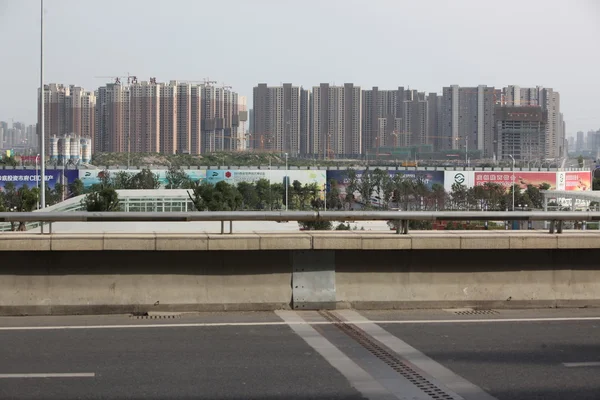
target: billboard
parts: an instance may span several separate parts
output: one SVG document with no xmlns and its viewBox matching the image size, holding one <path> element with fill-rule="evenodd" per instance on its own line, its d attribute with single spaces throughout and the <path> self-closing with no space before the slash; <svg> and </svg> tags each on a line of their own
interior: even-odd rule
<svg viewBox="0 0 600 400">
<path fill-rule="evenodd" d="M 272 183 L 283 183 L 287 173 L 290 184 L 296 180 L 303 184 L 310 184 L 315 183 L 321 187 L 325 186 L 327 174 L 325 170 L 288 170 L 287 172 L 284 170 L 207 170 L 206 175 L 207 182 L 214 184 L 221 181 L 225 181 L 233 185 L 236 185 L 241 182 L 248 182 L 253 183 L 261 179 L 269 180 Z"/>
<path fill-rule="evenodd" d="M 469 188 L 474 186 L 474 171 L 444 171 L 444 188 L 446 192 L 451 192 L 453 184 L 460 184 L 465 186 Z"/>
<path fill-rule="evenodd" d="M 513 183 L 513 176 L 514 178 L 514 183 L 519 185 L 522 189 L 526 189 L 528 185 L 539 186 L 545 183 L 551 186 L 549 190 L 556 190 L 557 186 L 557 172 L 535 171 L 509 171 L 488 171 L 482 172 L 476 171 L 474 174 L 474 185 L 482 185 L 486 183 L 497 183 L 509 188 Z"/>
<path fill-rule="evenodd" d="M 78 175 L 79 179 L 83 182 L 84 188 L 88 188 L 93 185 L 101 183 L 101 178 L 105 171 L 106 170 L 95 169 L 97 170 L 79 170 Z M 206 178 L 206 170 L 183 170 L 189 178 L 194 181 L 204 181 Z M 160 170 L 151 170 L 152 174 L 157 174 L 162 189 L 168 184 L 166 173 L 167 175 L 167 170 L 162 169 Z M 142 170 L 136 169 L 121 170 L 119 169 L 114 169 L 112 170 L 108 170 L 109 174 L 113 175 L 120 172 L 126 172 L 130 174 L 137 174 Z"/>
<path fill-rule="evenodd" d="M 0 170 L 0 190 L 2 190 L 7 183 L 13 183 L 17 189 L 23 186 L 36 187 L 41 179 L 40 170 L 9 170 Z M 54 188 L 57 182 L 67 185 L 73 182 L 78 176 L 78 170 L 46 169 L 45 172 L 45 181 L 52 190 Z"/>
<path fill-rule="evenodd" d="M 389 176 L 402 175 L 407 179 L 422 179 L 429 189 L 435 184 L 444 184 L 444 171 L 410 171 L 384 170 Z M 327 173 L 327 181 L 336 180 L 336 186 L 340 194 L 341 199 L 345 198 L 347 191 L 347 186 L 349 183 L 347 170 L 329 170 Z M 379 204 L 379 199 L 380 195 L 374 191 L 371 196 L 370 202 L 374 204 Z M 359 193 L 355 192 L 354 194 L 356 203 L 364 203 L 364 202 Z M 359 181 L 366 170 L 356 170 L 356 175 Z"/>
<path fill-rule="evenodd" d="M 592 190 L 591 187 L 592 183 L 591 172 L 587 171 L 575 171 L 571 172 L 557 172 L 557 190 L 578 191 L 583 191 Z"/>
</svg>

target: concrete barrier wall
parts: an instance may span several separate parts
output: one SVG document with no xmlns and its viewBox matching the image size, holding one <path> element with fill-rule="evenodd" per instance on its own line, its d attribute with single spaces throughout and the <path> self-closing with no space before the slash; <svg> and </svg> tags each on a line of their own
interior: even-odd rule
<svg viewBox="0 0 600 400">
<path fill-rule="evenodd" d="M 167 252 L 155 253 L 136 251 L 118 251 L 114 252 L 14 252 L 0 266 L 0 314 L 7 315 L 35 314 L 124 313 L 139 311 L 172 311 L 266 310 L 289 308 L 291 296 L 291 267 L 288 253 L 275 251 L 266 253 L 252 252 Z"/>
<path fill-rule="evenodd" d="M 509 236 L 455 235 L 412 235 L 408 236 L 356 234 L 306 235 L 275 237 L 277 236 L 243 235 L 220 236 L 211 244 L 211 238 L 187 240 L 175 235 L 168 237 L 122 235 L 69 240 L 67 236 L 46 237 L 24 240 L 28 235 L 14 235 L 10 241 L 0 240 L 0 252 L 3 258 L 0 268 L 0 315 L 99 313 L 117 313 L 166 311 L 268 310 L 286 308 L 369 308 L 530 307 L 594 306 L 600 305 L 600 235 L 588 235 L 585 240 L 576 240 L 577 236 L 537 235 Z M 30 251 L 17 250 L 15 246 L 29 246 Z"/>
<path fill-rule="evenodd" d="M 350 307 L 362 309 L 393 308 L 430 308 L 469 307 L 504 308 L 582 306 L 600 306 L 600 250 L 474 250 L 466 252 L 447 250 L 429 252 L 419 251 L 397 252 L 386 251 L 372 252 L 337 252 L 336 257 L 336 297 L 339 307 Z"/>
</svg>

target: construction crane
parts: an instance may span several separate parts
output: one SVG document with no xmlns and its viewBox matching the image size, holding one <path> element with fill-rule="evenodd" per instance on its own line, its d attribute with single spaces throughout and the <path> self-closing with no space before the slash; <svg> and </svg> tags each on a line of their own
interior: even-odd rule
<svg viewBox="0 0 600 400">
<path fill-rule="evenodd" d="M 246 134 L 245 136 L 247 141 L 251 143 L 255 143 L 257 142 L 259 143 L 259 147 L 257 149 L 256 145 L 250 147 L 250 150 L 259 150 L 260 152 L 264 152 L 265 150 L 265 143 L 269 143 L 268 144 L 272 143 L 272 138 L 270 133 L 264 133 L 260 134 L 256 133 L 252 133 L 250 134 Z"/>
</svg>

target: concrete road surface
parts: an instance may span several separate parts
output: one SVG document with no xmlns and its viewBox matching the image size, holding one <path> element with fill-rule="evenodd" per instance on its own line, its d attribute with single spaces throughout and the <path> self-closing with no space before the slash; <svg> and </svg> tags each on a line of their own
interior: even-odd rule
<svg viewBox="0 0 600 400">
<path fill-rule="evenodd" d="M 600 310 L 527 310 L 475 311 L 466 309 L 419 311 L 362 311 L 342 310 L 334 312 L 282 311 L 271 313 L 165 314 L 140 319 L 127 316 L 62 317 L 0 317 L 0 398 L 5 399 L 266 399 L 341 399 L 470 399 L 475 400 L 508 399 L 600 399 Z"/>
</svg>

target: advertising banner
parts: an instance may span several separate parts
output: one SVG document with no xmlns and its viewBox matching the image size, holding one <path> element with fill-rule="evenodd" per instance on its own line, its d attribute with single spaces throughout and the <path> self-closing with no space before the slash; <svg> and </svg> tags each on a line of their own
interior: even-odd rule
<svg viewBox="0 0 600 400">
<path fill-rule="evenodd" d="M 539 186 L 545 183 L 551 186 L 548 190 L 556 190 L 557 186 L 557 172 L 533 171 L 514 171 L 514 175 L 512 171 L 486 171 L 482 172 L 476 171 L 474 174 L 474 185 L 482 185 L 488 182 L 500 184 L 508 188 L 513 184 L 513 175 L 514 177 L 514 183 L 520 185 L 521 189 L 526 189 L 528 185 Z"/>
<path fill-rule="evenodd" d="M 591 176 L 591 172 L 587 171 L 575 171 L 571 172 L 557 172 L 557 190 L 576 191 L 584 191 L 591 190 L 591 184 L 592 180 Z"/>
<path fill-rule="evenodd" d="M 283 183 L 286 176 L 286 170 L 207 170 L 206 178 L 207 182 L 214 184 L 221 181 L 225 181 L 233 185 L 236 185 L 241 182 L 248 182 L 253 183 L 261 179 L 269 180 L 272 184 L 277 183 Z M 290 184 L 295 181 L 299 181 L 302 185 L 316 183 L 320 187 L 324 187 L 326 180 L 326 170 L 288 170 L 287 174 Z"/>
<path fill-rule="evenodd" d="M 389 176 L 402 175 L 407 179 L 422 179 L 426 185 L 430 188 L 437 183 L 443 185 L 444 183 L 444 171 L 402 171 L 390 170 L 385 172 L 387 172 Z M 336 180 L 336 186 L 340 194 L 341 199 L 345 198 L 347 191 L 347 186 L 349 182 L 347 170 L 331 170 L 327 172 L 327 177 L 328 185 L 332 180 Z M 374 191 L 370 200 L 374 204 L 379 204 L 379 194 Z M 354 194 L 356 203 L 364 203 L 364 202 L 359 193 L 355 192 Z M 360 182 L 360 180 L 365 171 L 363 170 L 355 170 L 357 178 Z"/>
<path fill-rule="evenodd" d="M 463 185 L 469 188 L 474 186 L 474 171 L 444 171 L 444 188 L 446 192 L 451 192 L 453 184 L 458 184 Z"/>
<path fill-rule="evenodd" d="M 79 179 L 83 182 L 84 187 L 88 188 L 94 184 L 100 183 L 102 177 L 105 172 L 104 170 L 97 169 L 95 170 L 79 170 L 78 175 Z M 206 178 L 206 170 L 183 170 L 192 181 L 204 181 Z M 168 184 L 167 177 L 167 170 L 162 169 L 160 170 L 151 170 L 152 174 L 157 174 L 162 188 L 163 188 Z M 113 175 L 120 172 L 126 172 L 133 175 L 138 173 L 142 170 L 120 170 L 117 169 L 113 170 L 108 170 L 109 174 Z"/>
<path fill-rule="evenodd" d="M 40 170 L 29 170 L 0 170 L 0 190 L 2 190 L 7 183 L 13 183 L 17 189 L 23 186 L 36 187 L 41 179 Z M 67 185 L 73 182 L 78 176 L 78 170 L 72 170 L 52 169 L 46 169 L 45 174 L 45 181 L 52 190 L 54 188 L 57 182 Z"/>
</svg>

